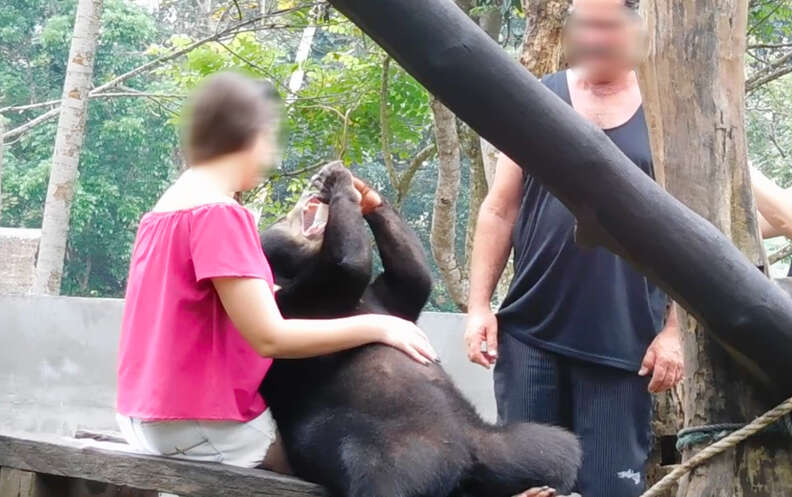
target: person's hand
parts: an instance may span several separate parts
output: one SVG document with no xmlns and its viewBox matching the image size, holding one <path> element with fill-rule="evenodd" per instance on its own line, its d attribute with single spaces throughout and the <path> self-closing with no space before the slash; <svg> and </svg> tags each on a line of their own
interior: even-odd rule
<svg viewBox="0 0 792 497">
<path fill-rule="evenodd" d="M 546 486 L 545 487 L 533 488 L 526 491 L 513 497 L 555 497 L 556 493 L 555 489 L 550 488 Z"/>
<path fill-rule="evenodd" d="M 668 326 L 658 334 L 648 348 L 638 374 L 643 377 L 652 372 L 652 378 L 648 387 L 651 393 L 660 393 L 673 387 L 681 381 L 684 373 L 684 363 L 681 344 L 679 328 L 675 326 Z"/>
<path fill-rule="evenodd" d="M 365 182 L 357 177 L 353 177 L 353 182 L 354 186 L 361 195 L 361 199 L 360 204 L 362 213 L 365 215 L 371 212 L 382 205 L 382 199 L 378 192 L 374 190 Z"/>
<path fill-rule="evenodd" d="M 416 325 L 409 321 L 394 316 L 373 314 L 369 316 L 376 326 L 382 331 L 381 336 L 379 341 L 396 348 L 402 351 L 418 362 L 424 364 L 428 364 L 431 362 L 438 362 L 438 356 L 424 332 Z"/>
<path fill-rule="evenodd" d="M 494 364 L 497 358 L 498 330 L 497 320 L 495 314 L 489 308 L 468 312 L 465 339 L 469 360 L 488 369 Z"/>
</svg>

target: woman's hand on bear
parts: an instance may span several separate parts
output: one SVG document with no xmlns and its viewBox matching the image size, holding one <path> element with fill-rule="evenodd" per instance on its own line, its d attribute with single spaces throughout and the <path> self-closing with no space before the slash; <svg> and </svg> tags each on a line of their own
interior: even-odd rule
<svg viewBox="0 0 792 497">
<path fill-rule="evenodd" d="M 554 489 L 544 486 L 546 487 L 533 488 L 522 493 L 514 497 L 553 497 L 556 495 L 556 491 Z"/>
<path fill-rule="evenodd" d="M 418 326 L 411 322 L 394 316 L 375 314 L 371 314 L 367 316 L 376 326 L 382 330 L 382 335 L 379 341 L 385 344 L 396 348 L 405 353 L 418 362 L 426 365 L 432 362 L 439 362 L 437 354 L 426 335 Z"/>
</svg>

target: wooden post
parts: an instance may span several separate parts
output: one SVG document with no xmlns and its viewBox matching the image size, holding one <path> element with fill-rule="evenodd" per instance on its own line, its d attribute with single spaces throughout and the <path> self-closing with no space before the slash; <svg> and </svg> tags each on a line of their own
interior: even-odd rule
<svg viewBox="0 0 792 497">
<path fill-rule="evenodd" d="M 746 47 L 747 0 L 714 0 L 705 4 L 694 0 L 644 0 L 641 5 L 649 27 L 649 57 L 640 72 L 644 104 L 651 135 L 654 159 L 671 193 L 726 234 L 751 262 L 760 267 L 767 267 L 758 231 L 747 164 L 744 122 L 744 55 Z M 771 406 L 767 399 L 761 398 L 756 384 L 741 369 L 735 368 L 722 347 L 688 314 L 682 320 L 686 368 L 682 407 L 685 427 L 719 423 L 747 422 Z M 680 482 L 678 497 L 783 496 L 792 495 L 792 453 L 789 442 L 778 438 L 758 437 L 717 458 L 707 466 L 692 473 Z M 702 447 L 698 446 L 683 452 L 685 459 Z"/>
<path fill-rule="evenodd" d="M 0 497 L 157 497 L 158 491 L 139 490 L 123 486 L 119 486 L 106 483 L 59 476 L 43 474 L 4 467 L 0 469 Z"/>
</svg>

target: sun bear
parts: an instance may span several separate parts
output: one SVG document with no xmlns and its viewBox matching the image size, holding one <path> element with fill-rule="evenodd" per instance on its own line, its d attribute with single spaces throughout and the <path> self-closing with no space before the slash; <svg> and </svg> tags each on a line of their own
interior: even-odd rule
<svg viewBox="0 0 792 497">
<path fill-rule="evenodd" d="M 497 426 L 484 422 L 439 365 L 421 366 L 399 350 L 383 345 L 369 345 L 317 358 L 276 360 L 261 388 L 279 428 L 289 462 L 298 477 L 324 485 L 333 497 L 510 497 L 530 487 L 548 485 L 563 493 L 571 491 L 582 457 L 577 439 L 563 429 L 528 423 Z M 432 284 L 429 267 L 419 240 L 387 201 L 364 217 L 350 171 L 337 161 L 322 168 L 291 213 L 261 233 L 262 246 L 269 259 L 279 290 L 275 297 L 285 318 L 333 318 L 368 312 L 387 313 L 415 321 L 426 303 Z M 385 270 L 372 281 L 372 248 L 366 225 L 372 230 Z"/>
</svg>

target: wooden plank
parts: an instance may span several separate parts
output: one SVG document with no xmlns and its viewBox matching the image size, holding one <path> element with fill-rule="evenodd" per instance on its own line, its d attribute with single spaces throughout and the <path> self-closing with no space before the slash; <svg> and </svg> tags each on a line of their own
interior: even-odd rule
<svg viewBox="0 0 792 497">
<path fill-rule="evenodd" d="M 68 479 L 50 475 L 39 475 L 35 473 L 7 467 L 0 467 L 0 497 L 64 497 L 64 489 L 68 483 Z"/>
<path fill-rule="evenodd" d="M 294 478 L 262 470 L 239 468 L 225 465 L 193 462 L 131 453 L 127 446 L 103 442 L 79 440 L 48 435 L 0 433 L 0 466 L 34 472 L 88 480 L 139 489 L 171 493 L 186 497 L 270 497 L 325 496 L 325 492 L 320 486 Z"/>
<path fill-rule="evenodd" d="M 10 468 L 0 468 L 0 497 L 34 497 L 33 487 L 35 474 Z"/>
</svg>

